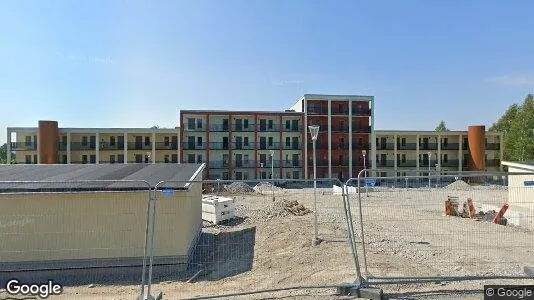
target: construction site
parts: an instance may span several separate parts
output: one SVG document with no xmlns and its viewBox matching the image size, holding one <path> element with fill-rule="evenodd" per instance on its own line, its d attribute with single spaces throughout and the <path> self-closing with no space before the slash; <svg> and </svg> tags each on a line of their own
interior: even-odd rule
<svg viewBox="0 0 534 300">
<path fill-rule="evenodd" d="M 355 235 L 356 249 L 362 276 L 370 286 L 382 289 L 386 299 L 480 299 L 483 284 L 531 284 L 534 264 L 534 230 L 525 226 L 515 225 L 507 220 L 508 187 L 497 185 L 475 185 L 459 180 L 440 188 L 405 188 L 391 184 L 360 189 L 360 193 L 349 193 L 348 197 Z M 358 277 L 348 238 L 349 234 L 342 196 L 334 194 L 336 182 L 319 185 L 317 189 L 309 188 L 281 188 L 265 183 L 257 185 L 235 182 L 230 184 L 210 185 L 204 192 L 204 201 L 218 199 L 227 207 L 235 207 L 235 212 L 228 217 L 214 222 L 204 221 L 201 235 L 187 274 L 154 275 L 152 290 L 163 293 L 165 299 L 183 299 L 221 296 L 225 298 L 232 296 L 236 299 L 294 298 L 315 299 L 358 299 L 358 296 L 341 295 L 335 285 L 352 284 Z M 134 299 L 140 288 L 136 282 L 112 285 L 96 283 L 67 286 L 59 299 Z M 314 211 L 317 212 L 317 231 L 319 243 L 314 243 Z"/>
</svg>

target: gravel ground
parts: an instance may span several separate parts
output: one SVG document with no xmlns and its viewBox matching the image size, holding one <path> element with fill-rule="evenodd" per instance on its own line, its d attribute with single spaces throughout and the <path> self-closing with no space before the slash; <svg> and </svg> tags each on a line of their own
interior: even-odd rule
<svg viewBox="0 0 534 300">
<path fill-rule="evenodd" d="M 200 242 L 207 251 L 197 249 L 193 266 L 204 270 L 191 284 L 181 280 L 161 278 L 153 286 L 153 290 L 164 292 L 164 299 L 173 299 L 302 285 L 331 285 L 352 282 L 355 278 L 355 268 L 348 243 L 341 196 L 332 195 L 332 189 L 320 189 L 317 194 L 318 228 L 319 234 L 325 241 L 316 246 L 312 246 L 314 215 L 296 216 L 288 213 L 282 204 L 284 200 L 295 200 L 314 211 L 313 189 L 276 189 L 274 202 L 271 193 L 235 195 L 238 218 L 231 223 L 213 226 L 206 223 L 202 233 L 208 237 Z M 534 266 L 534 233 L 527 229 L 443 215 L 444 202 L 448 196 L 457 196 L 461 202 L 471 196 L 476 207 L 486 204 L 499 206 L 507 201 L 507 190 L 502 188 L 470 188 L 449 186 L 445 188 L 431 189 L 375 188 L 368 196 L 362 193 L 362 212 L 364 225 L 368 275 L 376 282 L 391 276 L 410 276 L 523 275 L 523 266 Z M 481 299 L 483 285 L 494 283 L 534 283 L 534 279 L 524 280 L 496 280 L 452 282 L 441 280 L 425 283 L 401 284 L 376 284 L 393 298 L 404 299 Z M 133 285 L 103 285 L 66 287 L 61 299 L 134 299 L 139 286 Z M 303 289 L 299 290 L 241 296 L 234 299 L 266 299 L 277 298 L 300 299 L 358 299 L 336 295 L 335 289 Z M 355 230 L 359 233 L 360 228 L 357 195 L 350 195 Z M 363 265 L 362 244 L 358 238 L 358 248 L 360 259 Z"/>
</svg>

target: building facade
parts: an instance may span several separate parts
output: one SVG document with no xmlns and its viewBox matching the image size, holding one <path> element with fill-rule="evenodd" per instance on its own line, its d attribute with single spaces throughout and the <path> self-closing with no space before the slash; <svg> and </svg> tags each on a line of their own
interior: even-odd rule
<svg viewBox="0 0 534 300">
<path fill-rule="evenodd" d="M 374 96 L 308 94 L 305 94 L 291 109 L 304 114 L 304 124 L 306 128 L 310 125 L 319 125 L 319 133 L 316 143 L 316 152 L 317 178 L 336 178 L 343 180 L 357 176 L 360 170 L 371 167 L 375 165 L 375 144 L 369 142 L 374 140 Z M 313 178 L 313 145 L 309 133 L 303 134 L 304 146 L 304 173 L 305 178 Z"/>
<path fill-rule="evenodd" d="M 482 128 L 483 136 L 478 138 L 482 139 L 482 147 L 473 142 L 473 138 L 469 136 L 469 131 L 448 131 L 444 132 L 428 131 L 399 131 L 377 130 L 375 139 L 376 155 L 376 169 L 382 170 L 381 177 L 390 177 L 412 175 L 411 171 L 424 171 L 428 170 L 435 171 L 470 171 L 474 170 L 487 171 L 502 171 L 501 162 L 503 158 L 503 133 L 497 132 L 487 132 Z M 483 161 L 483 167 L 473 164 L 473 157 L 480 156 Z M 482 154 L 473 155 L 478 152 Z"/>
<path fill-rule="evenodd" d="M 206 177 L 210 179 L 238 180 L 280 178 L 291 179 L 302 179 L 303 158 L 304 114 L 296 112 L 265 112 L 189 110 L 180 111 L 181 163 L 200 162 L 205 162 L 207 166 L 206 171 Z"/>
<path fill-rule="evenodd" d="M 161 163 L 176 163 L 180 162 L 179 139 L 179 129 L 143 128 L 58 128 L 57 121 L 39 121 L 39 127 L 7 127 L 8 162 L 10 161 L 11 151 L 15 152 L 17 164 L 63 164 L 136 163 L 154 162 Z M 13 142 L 12 134 L 16 136 Z"/>
</svg>

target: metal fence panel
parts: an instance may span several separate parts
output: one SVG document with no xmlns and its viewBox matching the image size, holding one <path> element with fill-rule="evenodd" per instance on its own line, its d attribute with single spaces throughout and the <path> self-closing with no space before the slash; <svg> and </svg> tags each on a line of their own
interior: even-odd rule
<svg viewBox="0 0 534 300">
<path fill-rule="evenodd" d="M 357 232 L 358 249 L 361 254 L 365 278 L 369 282 L 385 279 L 397 281 L 408 279 L 450 280 L 504 278 L 532 278 L 532 274 L 525 273 L 525 267 L 534 267 L 534 235 L 532 187 L 524 186 L 507 187 L 508 174 L 498 173 L 467 173 L 447 174 L 431 173 L 425 176 L 375 177 L 380 171 L 367 173 L 361 172 L 359 178 L 346 181 L 350 202 L 353 209 L 352 220 Z M 458 214 L 446 215 L 446 200 L 458 203 Z M 503 206 L 508 209 L 499 224 L 492 222 Z M 474 214 L 469 215 L 469 203 L 473 204 Z"/>
</svg>

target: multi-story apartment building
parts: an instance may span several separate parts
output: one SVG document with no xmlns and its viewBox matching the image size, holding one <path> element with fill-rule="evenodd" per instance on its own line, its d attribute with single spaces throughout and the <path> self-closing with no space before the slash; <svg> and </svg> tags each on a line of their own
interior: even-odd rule
<svg viewBox="0 0 534 300">
<path fill-rule="evenodd" d="M 473 143 L 469 141 L 468 131 L 448 131 L 444 132 L 426 131 L 419 131 L 377 130 L 375 142 L 376 148 L 376 169 L 385 170 L 380 176 L 397 176 L 416 175 L 409 172 L 416 170 L 424 172 L 428 170 L 435 171 L 469 171 L 474 169 L 471 162 L 471 152 L 480 150 L 483 156 L 486 171 L 502 171 L 501 161 L 503 157 L 503 133 L 497 132 L 484 132 L 483 149 L 473 149 Z"/>
<path fill-rule="evenodd" d="M 337 178 L 343 180 L 353 177 L 357 177 L 359 171 L 365 167 L 370 168 L 375 165 L 375 143 L 368 143 L 374 139 L 374 96 L 338 95 L 306 94 L 291 108 L 295 111 L 304 113 L 304 126 L 313 125 L 320 125 L 319 134 L 316 142 L 317 178 Z M 313 163 L 312 140 L 307 130 L 303 137 L 305 162 L 304 166 L 305 178 L 313 177 Z"/>
<path fill-rule="evenodd" d="M 8 161 L 10 161 L 11 150 L 16 153 L 16 163 L 34 164 L 41 163 L 52 164 L 121 163 L 141 163 L 148 162 L 179 163 L 179 129 L 145 128 L 58 128 L 57 121 L 39 121 L 39 127 L 8 127 L 7 131 Z M 13 142 L 13 133 L 15 137 Z"/>
<path fill-rule="evenodd" d="M 304 117 L 302 113 L 288 111 L 284 112 L 248 111 L 226 111 L 186 110 L 180 112 L 181 146 L 181 163 L 202 162 L 207 163 L 206 177 L 212 179 L 260 179 L 275 178 L 298 179 L 302 178 L 303 151 Z"/>
</svg>

